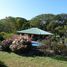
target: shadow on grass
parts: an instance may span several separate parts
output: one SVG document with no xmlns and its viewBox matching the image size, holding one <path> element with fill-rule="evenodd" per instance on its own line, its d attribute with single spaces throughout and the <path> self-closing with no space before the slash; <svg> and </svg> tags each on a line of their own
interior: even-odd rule
<svg viewBox="0 0 67 67">
<path fill-rule="evenodd" d="M 62 61 L 67 61 L 67 56 L 58 55 L 56 54 L 44 51 L 34 48 L 34 49 L 27 50 L 29 49 L 25 50 L 27 49 L 23 50 L 22 49 L 15 52 L 14 53 L 20 56 L 30 57 L 34 57 L 38 56 L 43 57 L 50 57 L 50 58 Z M 7 51 L 5 52 L 11 53 L 11 51 Z"/>
<path fill-rule="evenodd" d="M 21 56 L 32 57 L 40 56 L 44 56 L 46 55 L 42 52 L 38 50 L 19 50 L 21 51 L 16 51 L 15 53 Z"/>
<path fill-rule="evenodd" d="M 45 52 L 40 51 L 36 49 L 34 50 L 26 51 L 28 50 L 24 51 L 26 50 L 22 51 L 20 51 L 14 52 L 17 54 L 21 56 L 30 57 L 34 57 L 38 56 L 43 57 L 50 57 L 50 58 L 62 61 L 67 61 L 67 56 L 58 55 L 54 54 L 52 54 Z"/>
<path fill-rule="evenodd" d="M 55 55 L 57 56 L 50 56 L 50 58 L 55 59 L 61 61 L 67 61 L 67 56 Z"/>
<path fill-rule="evenodd" d="M 0 61 L 0 67 L 9 67 L 5 65 L 4 62 Z"/>
</svg>

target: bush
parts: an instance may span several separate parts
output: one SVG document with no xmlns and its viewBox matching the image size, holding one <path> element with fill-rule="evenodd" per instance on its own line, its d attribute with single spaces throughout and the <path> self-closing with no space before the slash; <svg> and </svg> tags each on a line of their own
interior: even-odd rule
<svg viewBox="0 0 67 67">
<path fill-rule="evenodd" d="M 4 38 L 0 33 L 0 41 L 3 41 L 4 39 Z"/>
<path fill-rule="evenodd" d="M 62 50 L 62 54 L 60 55 L 67 56 L 67 46 L 66 48 Z"/>
<path fill-rule="evenodd" d="M 8 39 L 12 37 L 14 34 L 12 33 L 1 32 L 0 35 L 1 35 L 5 38 L 3 39 Z"/>
<path fill-rule="evenodd" d="M 66 46 L 62 43 L 54 41 L 51 43 L 51 47 L 53 51 L 54 49 L 55 53 L 56 54 L 60 54 L 61 55 L 65 53 L 62 51 L 66 51 Z"/>
<path fill-rule="evenodd" d="M 27 49 L 27 51 L 30 50 L 32 45 L 31 42 L 22 40 L 23 41 L 20 40 L 19 42 L 18 39 L 17 39 L 15 40 L 14 40 L 10 46 L 11 51 L 15 51 L 13 52 L 21 50 L 25 51 L 24 50 L 26 51 Z"/>
<path fill-rule="evenodd" d="M 12 40 L 8 39 L 4 40 L 3 40 L 1 44 L 3 48 L 3 50 L 5 50 L 9 51 L 9 47 L 12 43 Z"/>
</svg>

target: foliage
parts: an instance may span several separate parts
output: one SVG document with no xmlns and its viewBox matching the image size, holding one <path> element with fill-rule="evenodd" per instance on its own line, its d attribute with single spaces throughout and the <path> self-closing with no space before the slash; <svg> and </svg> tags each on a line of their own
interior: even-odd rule
<svg viewBox="0 0 67 67">
<path fill-rule="evenodd" d="M 4 50 L 5 50 L 9 51 L 9 47 L 12 43 L 12 40 L 10 39 L 5 39 L 7 40 L 3 40 L 1 44 L 3 49 Z"/>
<path fill-rule="evenodd" d="M 67 25 L 66 27 L 67 21 L 67 14 L 56 14 L 58 15 L 50 14 L 42 14 L 40 15 L 39 15 L 35 17 L 30 20 L 29 21 L 24 18 L 18 17 L 12 17 L 10 16 L 0 20 L 0 32 L 6 32 L 13 33 L 17 31 L 18 30 L 26 29 L 32 27 L 37 27 L 42 29 L 45 30 L 52 32 L 61 36 L 65 36 L 64 32 L 65 34 L 67 30 Z"/>
<path fill-rule="evenodd" d="M 17 30 L 20 30 L 24 27 L 22 26 L 28 22 L 26 19 L 19 17 L 17 17 L 15 18 L 16 22 L 15 20 L 16 25 L 15 23 Z"/>
<path fill-rule="evenodd" d="M 0 38 L 1 42 L 3 39 L 8 39 L 12 37 L 15 32 L 16 34 L 16 31 L 26 29 L 32 27 L 37 27 L 47 31 L 51 32 L 55 34 L 55 36 L 59 35 L 59 36 L 62 40 L 62 37 L 67 37 L 67 14 L 56 14 L 58 15 L 50 14 L 43 14 L 39 15 L 35 17 L 30 20 L 29 21 L 24 18 L 18 17 L 7 17 L 3 19 L 0 20 Z M 45 42 L 44 40 L 45 44 L 49 44 L 47 45 L 52 49 L 56 51 L 66 52 L 67 51 L 63 43 L 62 44 L 58 43 L 61 42 L 58 40 L 61 40 L 57 38 L 57 40 L 54 36 L 54 38 L 50 40 L 45 40 Z M 4 41 L 6 42 L 2 43 L 4 45 L 2 46 L 6 48 L 10 46 L 9 42 L 6 40 Z M 21 49 L 23 45 L 18 45 L 20 46 L 14 45 L 11 46 L 16 48 L 20 47 L 20 49 Z M 50 42 L 51 40 L 51 44 Z"/>
<path fill-rule="evenodd" d="M 31 49 L 32 46 L 31 43 L 32 42 L 26 41 L 22 39 L 21 40 L 15 39 L 12 43 L 9 48 L 12 49 L 10 50 L 15 52 L 21 50 L 21 51 L 24 50 L 26 51 L 27 49 L 27 51 Z"/>
<path fill-rule="evenodd" d="M 4 39 L 10 39 L 14 34 L 15 33 L 11 33 L 1 32 L 0 35 L 2 35 Z"/>
<path fill-rule="evenodd" d="M 6 17 L 5 19 L 1 19 L 0 22 L 0 32 L 6 32 L 11 33 L 12 32 L 16 32 L 16 30 L 21 30 L 22 27 L 25 22 L 27 22 L 27 20 L 23 18 L 18 17 L 14 18 L 16 17 Z"/>
<path fill-rule="evenodd" d="M 3 35 L 0 33 L 0 41 L 3 41 L 4 39 Z"/>
<path fill-rule="evenodd" d="M 36 27 L 40 28 L 44 30 L 50 31 L 56 34 L 59 34 L 61 36 L 66 36 L 63 34 L 67 31 L 66 30 L 67 25 L 66 27 L 67 21 L 67 14 L 60 14 L 56 15 L 50 14 L 42 14 L 40 15 L 39 15 L 35 17 L 30 20 L 30 25 Z"/>
</svg>

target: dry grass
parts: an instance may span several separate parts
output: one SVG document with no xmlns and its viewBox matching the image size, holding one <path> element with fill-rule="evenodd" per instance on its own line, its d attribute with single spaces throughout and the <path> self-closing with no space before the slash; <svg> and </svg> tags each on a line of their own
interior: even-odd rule
<svg viewBox="0 0 67 67">
<path fill-rule="evenodd" d="M 37 56 L 33 57 L 26 57 L 17 55 L 13 53 L 9 53 L 0 51 L 0 60 L 4 62 L 8 67 L 67 67 L 67 61 L 66 61 L 62 59 L 61 58 L 63 57 L 59 58 L 59 59 L 55 57 L 41 57 Z"/>
</svg>

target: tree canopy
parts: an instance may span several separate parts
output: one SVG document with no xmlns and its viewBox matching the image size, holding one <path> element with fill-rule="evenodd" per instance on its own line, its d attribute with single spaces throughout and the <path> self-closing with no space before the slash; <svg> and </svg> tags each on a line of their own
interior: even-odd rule
<svg viewBox="0 0 67 67">
<path fill-rule="evenodd" d="M 50 14 L 42 14 L 37 16 L 36 16 L 30 20 L 24 19 L 26 18 L 16 17 L 12 17 L 10 16 L 0 20 L 0 32 L 16 32 L 18 30 L 26 29 L 32 27 L 37 27 L 42 29 L 48 31 L 52 32 L 56 34 L 62 35 L 67 32 L 67 14 L 56 14 L 58 15 Z"/>
</svg>

